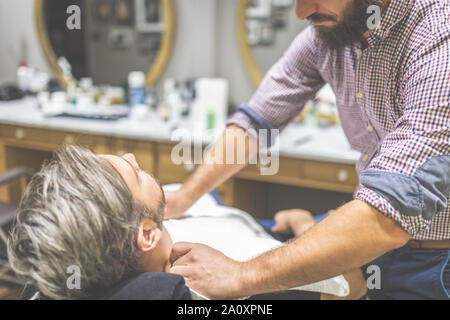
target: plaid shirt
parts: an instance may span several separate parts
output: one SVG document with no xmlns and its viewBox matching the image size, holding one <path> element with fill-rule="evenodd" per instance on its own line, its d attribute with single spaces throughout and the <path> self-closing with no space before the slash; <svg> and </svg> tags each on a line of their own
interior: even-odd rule
<svg viewBox="0 0 450 320">
<path fill-rule="evenodd" d="M 307 101 L 313 98 L 318 90 L 327 82 L 336 94 L 339 113 L 344 131 L 352 147 L 363 154 L 356 167 L 360 177 L 360 185 L 355 194 L 355 199 L 363 200 L 396 222 L 416 240 L 437 240 L 450 239 L 450 22 L 450 3 L 446 0 L 392 0 L 384 13 L 379 27 L 369 34 L 367 48 L 360 42 L 338 50 L 330 50 L 316 37 L 314 29 L 310 26 L 297 37 L 281 59 L 273 66 L 248 104 L 238 110 L 228 121 L 245 129 L 276 128 L 282 129 L 300 112 Z"/>
</svg>

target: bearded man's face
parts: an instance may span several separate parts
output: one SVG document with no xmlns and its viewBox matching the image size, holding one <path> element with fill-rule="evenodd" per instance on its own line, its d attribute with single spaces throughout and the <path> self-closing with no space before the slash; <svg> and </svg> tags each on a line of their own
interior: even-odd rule
<svg viewBox="0 0 450 320">
<path fill-rule="evenodd" d="M 368 29 L 367 22 L 373 12 L 368 13 L 368 8 L 373 5 L 379 6 L 381 10 L 386 4 L 387 0 L 297 0 L 297 7 L 296 11 L 297 15 L 300 19 L 307 19 L 311 21 L 318 35 L 329 48 L 334 49 L 341 48 L 354 43 L 361 41 L 364 34 Z"/>
</svg>

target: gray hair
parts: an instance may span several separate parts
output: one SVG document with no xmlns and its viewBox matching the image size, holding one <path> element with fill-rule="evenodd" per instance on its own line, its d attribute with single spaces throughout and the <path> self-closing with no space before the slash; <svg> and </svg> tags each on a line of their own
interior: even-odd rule
<svg viewBox="0 0 450 320">
<path fill-rule="evenodd" d="M 158 212 L 153 212 L 143 204 L 134 200 L 130 191 L 118 172 L 108 163 L 86 149 L 70 146 L 56 152 L 52 160 L 44 165 L 41 171 L 32 178 L 22 198 L 16 223 L 8 242 L 8 257 L 13 270 L 27 282 L 37 287 L 45 296 L 55 299 L 81 299 L 96 296 L 126 277 L 136 274 L 140 271 L 140 255 L 137 245 L 137 234 L 139 225 L 143 217 L 149 217 L 161 226 L 163 205 L 159 205 Z M 66 272 L 72 265 L 80 268 L 81 285 L 79 289 L 68 289 L 67 280 L 70 275 Z"/>
</svg>

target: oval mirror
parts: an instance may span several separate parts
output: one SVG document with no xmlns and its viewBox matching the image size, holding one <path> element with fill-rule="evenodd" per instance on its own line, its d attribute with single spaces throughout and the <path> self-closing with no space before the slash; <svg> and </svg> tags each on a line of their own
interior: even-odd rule
<svg viewBox="0 0 450 320">
<path fill-rule="evenodd" d="M 284 52 L 289 46 L 296 36 L 308 25 L 308 21 L 302 21 L 297 18 L 295 14 L 295 0 L 239 0 L 238 23 L 238 38 L 241 55 L 250 77 L 257 87 L 262 80 L 264 75 L 277 60 L 281 58 Z"/>
<path fill-rule="evenodd" d="M 95 84 L 104 84 L 116 86 L 125 85 L 130 71 L 142 71 L 147 72 L 145 86 L 149 87 L 155 83 L 163 72 L 171 54 L 175 24 L 173 5 L 171 0 L 35 0 L 35 9 L 36 23 L 39 40 L 44 54 L 53 73 L 63 87 L 68 83 L 64 75 L 67 68 L 62 67 L 61 61 L 67 61 L 66 66 L 70 66 L 73 77 L 77 79 L 87 77 L 92 79 Z"/>
</svg>

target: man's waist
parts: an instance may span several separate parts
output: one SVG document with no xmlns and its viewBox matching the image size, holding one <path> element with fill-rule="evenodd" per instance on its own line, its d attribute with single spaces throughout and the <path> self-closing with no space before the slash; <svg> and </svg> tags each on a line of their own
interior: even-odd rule
<svg viewBox="0 0 450 320">
<path fill-rule="evenodd" d="M 450 251 L 450 240 L 410 240 L 407 245 L 411 248 L 416 248 L 435 249 L 449 249 Z"/>
</svg>

